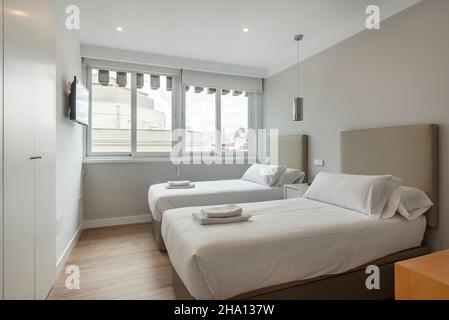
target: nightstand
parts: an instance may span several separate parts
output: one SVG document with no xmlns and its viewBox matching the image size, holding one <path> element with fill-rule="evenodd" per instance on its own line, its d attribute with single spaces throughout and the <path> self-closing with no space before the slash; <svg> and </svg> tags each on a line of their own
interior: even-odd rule
<svg viewBox="0 0 449 320">
<path fill-rule="evenodd" d="M 449 250 L 441 251 L 395 263 L 395 298 L 398 300 L 449 300 Z"/>
<path fill-rule="evenodd" d="M 307 184 L 286 184 L 288 185 L 284 185 L 284 199 L 288 199 L 302 197 L 309 187 L 309 185 Z"/>
</svg>

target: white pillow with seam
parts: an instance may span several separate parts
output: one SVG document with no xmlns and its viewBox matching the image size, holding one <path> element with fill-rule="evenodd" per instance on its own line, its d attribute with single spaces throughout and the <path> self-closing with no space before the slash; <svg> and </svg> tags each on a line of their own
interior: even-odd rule
<svg viewBox="0 0 449 320">
<path fill-rule="evenodd" d="M 368 216 L 379 219 L 385 219 L 394 215 L 399 204 L 399 194 L 396 192 L 393 199 L 388 203 L 394 192 L 401 184 L 401 179 L 390 175 L 372 176 L 329 173 L 321 172 L 316 177 L 312 184 L 305 193 L 303 197 L 309 199 L 332 204 L 338 206 L 360 212 Z"/>
<path fill-rule="evenodd" d="M 400 205 L 401 199 L 401 187 L 397 187 L 392 193 L 384 207 L 383 212 L 380 218 L 383 219 L 388 219 L 393 217 L 396 213 L 397 212 Z"/>
<path fill-rule="evenodd" d="M 257 164 L 253 164 L 244 174 L 241 179 L 244 180 L 257 183 L 268 186 L 273 186 L 285 172 L 286 168 L 285 166 L 273 165 Z"/>
<path fill-rule="evenodd" d="M 398 212 L 405 218 L 408 220 L 413 220 L 424 214 L 433 207 L 433 203 L 430 199 L 425 192 L 417 188 L 411 187 L 403 186 L 399 189 L 401 189 L 401 200 L 398 208 Z"/>
</svg>

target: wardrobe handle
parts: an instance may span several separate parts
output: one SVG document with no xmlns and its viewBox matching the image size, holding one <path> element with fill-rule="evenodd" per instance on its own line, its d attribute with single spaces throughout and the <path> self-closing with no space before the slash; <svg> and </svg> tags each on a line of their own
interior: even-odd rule
<svg viewBox="0 0 449 320">
<path fill-rule="evenodd" d="M 33 156 L 35 157 L 30 157 L 30 160 L 38 160 L 42 159 L 42 156 Z"/>
</svg>

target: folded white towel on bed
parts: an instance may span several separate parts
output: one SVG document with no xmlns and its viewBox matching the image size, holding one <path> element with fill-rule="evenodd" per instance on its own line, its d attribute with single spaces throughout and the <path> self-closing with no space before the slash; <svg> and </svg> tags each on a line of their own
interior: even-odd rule
<svg viewBox="0 0 449 320">
<path fill-rule="evenodd" d="M 173 185 L 169 185 L 168 183 L 165 185 L 166 189 L 184 189 L 195 188 L 195 184 L 192 183 L 188 185 L 181 185 L 177 186 Z"/>
<path fill-rule="evenodd" d="M 182 180 L 184 181 L 168 181 L 167 183 L 168 185 L 173 187 L 174 186 L 187 186 L 191 185 L 191 181 L 187 180 Z"/>
<path fill-rule="evenodd" d="M 199 224 L 204 225 L 221 224 L 234 223 L 248 221 L 251 217 L 251 215 L 246 213 L 242 213 L 241 215 L 233 217 L 221 218 L 209 218 L 201 213 L 193 213 L 192 215 L 193 217 Z"/>
<path fill-rule="evenodd" d="M 233 217 L 238 216 L 242 214 L 242 208 L 234 204 L 229 204 L 231 205 L 225 205 L 206 208 L 201 210 L 201 213 L 205 216 L 209 218 L 222 218 Z"/>
</svg>

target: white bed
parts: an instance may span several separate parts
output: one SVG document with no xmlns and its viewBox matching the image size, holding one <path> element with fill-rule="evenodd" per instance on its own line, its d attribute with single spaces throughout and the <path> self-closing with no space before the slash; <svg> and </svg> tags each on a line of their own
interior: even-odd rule
<svg viewBox="0 0 449 320">
<path fill-rule="evenodd" d="M 255 202 L 273 200 L 278 200 L 283 198 L 283 190 L 282 186 L 275 186 L 273 187 L 239 179 L 233 180 L 224 180 L 195 182 L 195 188 L 187 189 L 167 189 L 165 184 L 157 184 L 150 186 L 148 193 L 148 200 L 153 220 L 161 222 L 164 211 L 177 208 L 196 206 L 216 205 L 232 203 L 238 203 Z"/>
<path fill-rule="evenodd" d="M 148 195 L 148 201 L 153 220 L 161 223 L 164 210 L 192 206 L 215 205 L 234 203 L 243 203 L 283 199 L 283 186 L 268 186 L 240 179 L 234 180 L 224 180 L 195 182 L 195 188 L 187 189 L 167 189 L 163 183 L 153 185 L 149 188 Z M 279 163 L 288 168 L 296 169 L 304 173 L 303 181 L 307 183 L 308 165 L 308 135 L 293 135 L 291 136 L 281 136 L 278 140 L 278 157 Z"/>
<path fill-rule="evenodd" d="M 177 208 L 196 206 L 217 205 L 235 203 L 243 203 L 265 201 L 283 199 L 283 185 L 269 186 L 242 179 L 236 179 L 234 180 L 225 180 L 194 182 L 196 188 L 186 189 L 167 189 L 164 183 L 150 186 L 148 193 L 148 201 L 150 210 L 152 217 L 152 224 L 153 234 L 157 245 L 160 250 L 164 251 L 165 247 L 160 230 L 161 223 L 164 211 Z M 298 170 L 304 174 L 303 181 L 307 183 L 308 161 L 308 135 L 293 135 L 291 136 L 280 136 L 278 142 L 278 161 L 285 167 Z"/>
<path fill-rule="evenodd" d="M 195 299 L 226 299 L 259 289 L 295 281 L 314 278 L 324 275 L 339 274 L 364 264 L 400 251 L 421 246 L 426 226 L 425 216 L 410 222 L 397 215 L 389 220 L 377 220 L 354 211 L 331 205 L 301 198 L 287 200 L 241 204 L 242 208 L 253 216 L 250 221 L 237 224 L 201 226 L 192 219 L 192 213 L 198 211 L 198 208 L 184 208 L 166 211 L 162 223 L 162 235 L 173 267 L 189 292 Z"/>
<path fill-rule="evenodd" d="M 296 199 L 242 204 L 242 209 L 253 216 L 250 221 L 237 224 L 203 226 L 196 223 L 190 215 L 200 208 L 187 208 L 167 211 L 162 222 L 162 233 L 174 270 L 174 284 L 176 295 L 181 298 L 214 299 L 241 298 L 250 299 L 391 299 L 394 295 L 394 262 L 428 253 L 428 248 L 422 244 L 426 227 L 438 227 L 438 126 L 425 124 L 396 127 L 346 131 L 341 133 L 341 169 L 344 174 L 364 175 L 353 181 L 354 177 L 341 176 L 338 183 L 331 183 L 334 174 L 319 174 L 303 198 Z M 365 283 L 367 276 L 363 267 L 371 264 L 378 264 L 381 275 L 379 290 L 367 290 Z M 412 188 L 414 203 L 423 194 L 434 206 L 426 212 L 420 211 L 425 215 L 409 221 L 405 218 L 417 209 L 428 208 L 424 202 L 415 207 L 403 193 Z M 395 209 L 402 215 L 389 215 Z M 405 189 L 399 188 L 401 179 Z"/>
</svg>

